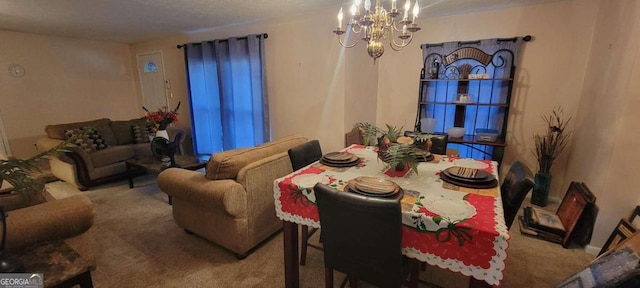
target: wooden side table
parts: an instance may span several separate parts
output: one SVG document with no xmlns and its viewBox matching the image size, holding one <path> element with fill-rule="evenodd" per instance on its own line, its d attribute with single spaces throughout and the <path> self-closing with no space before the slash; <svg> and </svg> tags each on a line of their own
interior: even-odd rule
<svg viewBox="0 0 640 288">
<path fill-rule="evenodd" d="M 44 287 L 70 287 L 78 285 L 82 288 L 93 288 L 91 276 L 91 264 L 83 258 L 73 249 L 60 239 L 56 241 L 43 242 L 14 251 L 5 251 L 6 253 L 23 261 L 27 273 L 43 273 Z"/>
</svg>

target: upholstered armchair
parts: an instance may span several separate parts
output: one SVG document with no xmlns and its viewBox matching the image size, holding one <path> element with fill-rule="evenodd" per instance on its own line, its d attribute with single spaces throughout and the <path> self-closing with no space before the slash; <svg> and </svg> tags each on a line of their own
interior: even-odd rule
<svg viewBox="0 0 640 288">
<path fill-rule="evenodd" d="M 282 228 L 282 221 L 276 217 L 273 184 L 275 179 L 285 176 L 293 171 L 287 151 L 291 148 L 306 142 L 307 138 L 299 136 L 289 136 L 254 147 L 230 150 L 213 154 L 206 168 L 206 173 L 176 168 L 165 169 L 158 177 L 158 187 L 172 198 L 172 206 L 174 219 L 177 225 L 189 232 L 194 233 L 219 245 L 233 252 L 237 258 L 241 259 L 247 256 L 250 250 Z"/>
</svg>

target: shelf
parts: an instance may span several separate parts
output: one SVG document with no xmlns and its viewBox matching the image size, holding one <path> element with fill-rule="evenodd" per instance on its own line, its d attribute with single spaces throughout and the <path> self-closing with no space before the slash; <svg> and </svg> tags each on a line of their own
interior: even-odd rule
<svg viewBox="0 0 640 288">
<path fill-rule="evenodd" d="M 468 130 L 466 135 L 461 138 L 449 138 L 448 143 L 459 146 L 461 157 L 479 157 L 485 159 L 490 159 L 501 162 L 505 151 L 507 134 L 508 119 L 511 107 L 511 100 L 515 78 L 515 54 L 510 43 L 488 39 L 471 44 L 463 42 L 449 42 L 445 44 L 422 45 L 423 63 L 419 79 L 418 101 L 414 130 L 419 130 L 423 124 L 420 119 L 429 118 L 435 118 L 439 128 L 446 127 L 499 127 L 497 141 L 479 141 L 475 131 Z M 454 95 L 469 94 L 472 98 L 460 98 Z M 459 99 L 470 99 L 473 103 L 458 102 Z M 468 79 L 471 77 L 482 76 L 491 78 Z M 445 79 L 431 79 L 431 75 L 440 77 Z M 495 50 L 497 44 L 501 49 Z"/>
<path fill-rule="evenodd" d="M 509 105 L 505 103 L 463 103 L 449 102 L 429 101 L 420 101 L 419 104 L 420 105 L 438 104 L 445 105 L 469 106 L 471 105 L 478 106 L 483 106 L 502 107 L 508 107 Z"/>
<path fill-rule="evenodd" d="M 422 82 L 441 82 L 439 81 L 446 82 L 460 82 L 479 81 L 511 81 L 514 79 L 512 78 L 497 78 L 477 79 L 468 79 L 464 78 L 466 79 L 421 79 Z"/>
<path fill-rule="evenodd" d="M 504 141 L 500 139 L 496 141 L 492 142 L 486 141 L 480 141 L 476 140 L 475 135 L 465 135 L 461 138 L 457 138 L 449 137 L 448 140 L 449 143 L 470 144 L 478 144 L 482 145 L 493 146 L 506 147 L 506 145 Z"/>
</svg>

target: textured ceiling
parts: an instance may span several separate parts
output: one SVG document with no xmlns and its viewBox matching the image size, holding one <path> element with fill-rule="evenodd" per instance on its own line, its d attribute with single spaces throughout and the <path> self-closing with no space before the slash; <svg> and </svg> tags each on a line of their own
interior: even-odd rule
<svg viewBox="0 0 640 288">
<path fill-rule="evenodd" d="M 133 43 L 147 40 L 200 31 L 229 25 L 238 24 L 338 6 L 348 2 L 339 0 L 255 0 L 251 1 L 229 0 L 0 0 L 0 29 L 12 31 L 128 43 Z M 495 9 L 516 6 L 558 1 L 564 0 L 419 0 L 422 8 L 421 17 L 430 17 Z M 398 0 L 400 7 L 404 0 Z M 385 0 L 386 6 L 390 0 Z"/>
</svg>

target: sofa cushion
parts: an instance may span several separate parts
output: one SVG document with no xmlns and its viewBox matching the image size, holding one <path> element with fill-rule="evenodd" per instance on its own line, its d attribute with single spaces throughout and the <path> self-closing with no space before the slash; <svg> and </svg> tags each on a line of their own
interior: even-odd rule
<svg viewBox="0 0 640 288">
<path fill-rule="evenodd" d="M 116 139 L 117 145 L 121 145 L 132 144 L 134 143 L 134 137 L 132 131 L 132 126 L 137 125 L 142 127 L 146 127 L 147 123 L 146 116 L 141 118 L 134 119 L 123 121 L 115 121 L 111 122 L 111 127 Z"/>
<path fill-rule="evenodd" d="M 45 131 L 48 137 L 53 139 L 66 140 L 67 138 L 65 130 L 77 129 L 81 129 L 85 127 L 91 127 L 95 129 L 102 137 L 108 145 L 117 145 L 116 138 L 110 125 L 111 120 L 107 118 L 98 119 L 90 121 L 61 124 L 48 125 L 45 127 Z"/>
<path fill-rule="evenodd" d="M 65 130 L 65 134 L 67 135 L 67 139 L 70 139 L 76 137 L 72 142 L 74 144 L 80 147 L 86 151 L 86 153 L 92 153 L 96 151 L 105 149 L 109 147 L 109 146 L 102 137 L 96 130 L 89 131 L 85 133 L 83 130 L 88 128 L 83 128 L 81 129 L 73 129 Z"/>
<path fill-rule="evenodd" d="M 112 146 L 106 149 L 100 150 L 90 154 L 90 158 L 92 163 L 95 168 L 102 167 L 115 163 L 124 161 L 131 158 L 135 157 L 133 148 L 127 145 L 120 145 L 118 146 Z"/>
<path fill-rule="evenodd" d="M 213 154 L 207 165 L 206 172 L 206 178 L 211 180 L 230 179 L 235 179 L 239 170 L 248 164 L 275 154 L 288 151 L 291 148 L 307 141 L 307 138 L 297 135 L 289 136 L 270 142 L 265 143 L 255 147 L 230 150 Z"/>
<path fill-rule="evenodd" d="M 144 126 L 136 125 L 132 125 L 132 133 L 134 138 L 134 142 L 135 144 L 146 143 L 150 143 L 149 134 L 148 129 Z"/>
</svg>

